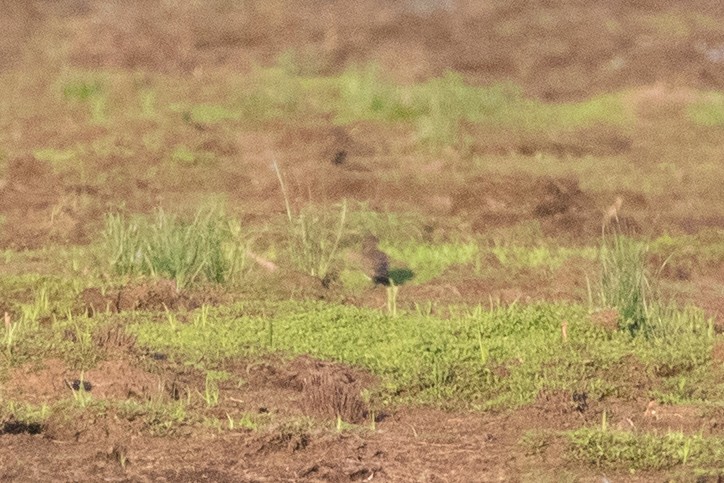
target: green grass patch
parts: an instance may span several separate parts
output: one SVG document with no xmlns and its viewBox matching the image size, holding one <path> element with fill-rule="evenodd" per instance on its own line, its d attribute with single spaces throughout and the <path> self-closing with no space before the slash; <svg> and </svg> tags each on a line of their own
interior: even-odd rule
<svg viewBox="0 0 724 483">
<path fill-rule="evenodd" d="M 329 209 L 311 205 L 305 206 L 295 214 L 287 201 L 287 218 L 288 222 L 284 255 L 290 261 L 300 270 L 312 276 L 324 279 L 331 271 L 339 268 L 340 264 L 338 249 L 346 227 L 347 205 L 346 201 Z"/>
<path fill-rule="evenodd" d="M 192 365 L 215 367 L 226 359 L 276 353 L 290 356 L 304 354 L 363 367 L 382 378 L 381 397 L 400 401 L 423 402 L 453 406 L 461 404 L 482 409 L 519 406 L 531 402 L 543 388 L 587 391 L 593 398 L 641 390 L 630 386 L 626 369 L 621 367 L 621 360 L 632 360 L 631 370 L 640 370 L 635 361 L 641 360 L 656 378 L 660 367 L 674 367 L 683 375 L 709 365 L 712 340 L 710 334 L 696 330 L 677 335 L 684 341 L 680 348 L 619 332 L 612 334 L 590 323 L 586 307 L 548 304 L 458 310 L 449 318 L 435 317 L 420 311 L 416 313 L 400 311 L 397 317 L 390 317 L 381 311 L 319 302 L 286 302 L 278 304 L 245 303 L 223 308 L 207 308 L 206 313 L 196 312 L 189 324 L 148 322 L 136 319 L 129 328 L 141 345 L 170 353 Z M 568 321 L 568 340 L 561 337 L 561 323 Z"/>
<path fill-rule="evenodd" d="M 584 428 L 568 433 L 570 452 L 573 458 L 601 468 L 644 470 L 661 470 L 684 466 L 702 469 L 721 469 L 721 463 L 724 459 L 724 438 L 715 436 L 689 435 L 678 432 L 670 432 L 662 435 Z"/>
<path fill-rule="evenodd" d="M 185 145 L 177 145 L 170 154 L 170 161 L 178 165 L 183 166 L 208 165 L 213 163 L 215 156 L 213 153 L 206 151 L 196 151 L 189 148 Z"/>
<path fill-rule="evenodd" d="M 238 120 L 242 115 L 238 112 L 222 105 L 208 104 L 193 105 L 188 112 L 184 112 L 184 120 L 188 122 L 194 122 L 204 124 L 213 124 L 231 120 Z"/>
<path fill-rule="evenodd" d="M 393 259 L 408 266 L 414 274 L 413 283 L 424 283 L 441 275 L 447 269 L 453 266 L 469 263 L 474 260 L 479 250 L 478 245 L 473 242 L 455 242 L 435 244 L 412 242 L 401 244 L 390 244 L 383 242 L 380 247 Z"/>
<path fill-rule="evenodd" d="M 179 288 L 200 282 L 228 283 L 243 273 L 245 261 L 245 247 L 240 235 L 241 227 L 216 210 L 200 210 L 192 220 L 184 220 L 158 209 L 152 220 L 138 217 L 129 219 L 113 214 L 107 216 L 104 234 L 104 249 L 108 254 L 112 268 L 120 275 L 146 275 L 164 277 L 175 280 Z"/>
<path fill-rule="evenodd" d="M 63 85 L 62 90 L 63 97 L 68 100 L 84 102 L 94 97 L 102 95 L 104 90 L 102 81 L 96 80 L 75 79 L 67 82 Z"/>
<path fill-rule="evenodd" d="M 54 166 L 59 166 L 67 165 L 73 161 L 78 161 L 78 154 L 76 150 L 72 149 L 65 149 L 65 150 L 50 148 L 35 149 L 32 154 L 38 160 L 47 162 Z"/>
<path fill-rule="evenodd" d="M 138 419 L 142 420 L 146 429 L 150 434 L 158 436 L 164 436 L 173 434 L 182 426 L 192 424 L 198 420 L 194 415 L 190 413 L 187 402 L 183 400 L 171 402 L 164 402 L 156 400 L 141 402 L 131 400 L 127 400 L 117 403 L 116 410 L 119 417 L 131 421 Z"/>
<path fill-rule="evenodd" d="M 600 253 L 600 257 L 602 272 L 600 282 L 600 300 L 603 305 L 616 308 L 627 329 L 634 333 L 645 328 L 647 321 L 647 315 L 653 296 L 651 282 L 651 276 L 646 266 L 647 246 L 641 242 L 632 238 L 618 234 L 604 235 Z"/>
<path fill-rule="evenodd" d="M 39 433 L 43 425 L 47 420 L 51 414 L 51 407 L 46 404 L 38 405 L 13 401 L 3 401 L 0 404 L 0 428 L 9 422 L 17 424 L 17 430 L 25 428 L 31 432 L 34 429 Z"/>
<path fill-rule="evenodd" d="M 533 269 L 543 269 L 554 270 L 560 268 L 568 259 L 581 258 L 587 260 L 595 260 L 599 251 L 594 247 L 570 247 L 541 245 L 537 246 L 527 246 L 508 244 L 497 244 L 488 251 L 493 254 L 503 267 L 514 270 Z M 478 272 L 483 268 L 479 265 L 483 262 L 479 256 L 476 268 Z M 486 254 L 485 250 L 481 254 Z"/>
<path fill-rule="evenodd" d="M 594 125 L 629 125 L 630 119 L 620 95 L 612 94 L 574 103 L 548 104 L 524 97 L 520 88 L 511 84 L 478 86 L 467 83 L 459 73 L 449 72 L 419 84 L 401 85 L 386 79 L 380 68 L 374 64 L 351 67 L 336 76 L 320 76 L 317 69 L 300 68 L 290 51 L 281 56 L 276 66 L 256 69 L 251 76 L 239 80 L 234 87 L 240 94 L 223 99 L 210 99 L 207 103 L 191 105 L 180 100 L 170 105 L 172 111 L 183 112 L 185 122 L 209 123 L 262 121 L 281 118 L 292 119 L 313 115 L 332 115 L 338 124 L 348 124 L 360 121 L 401 122 L 413 124 L 422 145 L 434 148 L 450 145 L 464 145 L 469 141 L 461 128 L 462 123 L 509 127 L 536 132 L 556 132 Z"/>
<path fill-rule="evenodd" d="M 707 94 L 704 99 L 700 100 L 689 105 L 687 112 L 688 116 L 694 123 L 705 126 L 716 127 L 724 125 L 724 94 L 712 92 Z"/>
</svg>

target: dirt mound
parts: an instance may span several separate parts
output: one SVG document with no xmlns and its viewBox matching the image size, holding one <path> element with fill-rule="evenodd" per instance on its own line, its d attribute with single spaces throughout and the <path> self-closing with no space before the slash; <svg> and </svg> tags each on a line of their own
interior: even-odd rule
<svg viewBox="0 0 724 483">
<path fill-rule="evenodd" d="M 40 366 L 28 364 L 10 370 L 8 379 L 4 386 L 4 393 L 8 398 L 37 403 L 49 403 L 72 397 L 74 391 L 78 391 L 81 387 L 95 398 L 102 399 L 123 399 L 132 398 L 146 400 L 159 393 L 159 382 L 158 377 L 134 366 L 124 359 L 100 362 L 97 367 L 83 373 L 71 369 L 61 359 L 46 359 Z"/>
<path fill-rule="evenodd" d="M 331 364 L 318 362 L 302 377 L 302 386 L 303 406 L 305 413 L 329 419 L 339 418 L 350 423 L 360 423 L 366 420 L 369 412 L 366 403 L 361 396 L 362 384 L 349 371 Z"/>
<path fill-rule="evenodd" d="M 301 395 L 299 403 L 303 413 L 315 417 L 334 420 L 338 417 L 347 422 L 358 423 L 365 421 L 369 411 L 367 404 L 362 397 L 362 391 L 373 386 L 376 380 L 368 374 L 341 364 L 321 361 L 310 357 L 303 356 L 295 359 L 286 365 L 272 362 L 251 366 L 246 369 L 247 377 L 251 385 L 273 387 L 292 391 Z"/>
<path fill-rule="evenodd" d="M 197 308 L 205 304 L 214 305 L 220 300 L 221 294 L 209 288 L 196 291 L 179 291 L 174 281 L 162 279 L 158 280 L 131 284 L 116 290 L 103 291 L 97 288 L 89 288 L 82 291 L 78 298 L 77 304 L 80 313 L 86 312 L 91 315 L 100 312 L 108 312 L 112 313 L 137 310 L 156 311 Z"/>
<path fill-rule="evenodd" d="M 600 234 L 601 212 L 596 202 L 580 188 L 578 180 L 574 178 L 532 177 L 502 175 L 495 177 L 473 177 L 463 188 L 456 191 L 452 197 L 452 214 L 469 216 L 473 219 L 473 228 L 478 231 L 485 231 L 495 227 L 512 225 L 525 220 L 540 219 L 542 227 L 547 234 L 561 234 L 570 233 L 592 235 Z"/>
</svg>

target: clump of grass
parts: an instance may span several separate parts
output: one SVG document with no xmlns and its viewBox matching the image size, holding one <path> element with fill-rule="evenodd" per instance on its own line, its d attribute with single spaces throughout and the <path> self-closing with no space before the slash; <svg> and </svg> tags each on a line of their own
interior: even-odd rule
<svg viewBox="0 0 724 483">
<path fill-rule="evenodd" d="M 40 433 L 51 414 L 51 407 L 46 404 L 36 405 L 8 400 L 0 402 L 0 426 L 6 426 L 6 433 L 9 426 L 17 432 L 27 432 L 33 434 Z"/>
<path fill-rule="evenodd" d="M 670 432 L 663 435 L 643 434 L 620 431 L 611 431 L 604 428 L 582 428 L 569 433 L 570 451 L 573 457 L 599 467 L 620 469 L 620 468 L 640 470 L 659 470 L 684 465 L 713 469 L 724 460 L 724 439 L 717 437 L 705 437 L 701 435 L 687 435 L 680 432 Z"/>
<path fill-rule="evenodd" d="M 117 214 L 107 215 L 104 233 L 105 247 L 110 256 L 110 262 L 116 273 L 123 275 L 145 275 L 165 277 L 176 281 L 179 289 L 202 281 L 225 283 L 231 281 L 243 271 L 245 258 L 243 243 L 239 235 L 240 227 L 217 210 L 200 210 L 192 220 L 186 222 L 159 209 L 151 222 L 142 218 L 126 219 Z"/>
<path fill-rule="evenodd" d="M 321 210 L 311 205 L 306 206 L 295 213 L 292 208 L 281 171 L 277 162 L 275 160 L 273 164 L 284 198 L 285 207 L 289 226 L 288 253 L 291 260 L 299 269 L 312 276 L 325 279 L 332 270 L 337 258 L 339 245 L 343 235 L 347 214 L 347 204 L 346 200 L 341 203 L 338 215 L 331 210 Z"/>
<path fill-rule="evenodd" d="M 647 245 L 615 231 L 605 234 L 600 254 L 601 272 L 599 299 L 602 305 L 615 309 L 619 318 L 619 328 L 626 330 L 633 336 L 641 336 L 642 340 L 639 345 L 640 357 L 652 367 L 655 373 L 664 376 L 671 376 L 694 370 L 706 363 L 715 337 L 713 323 L 702 311 L 692 307 L 678 308 L 675 303 L 661 301 L 657 291 L 655 274 L 650 273 L 646 265 Z"/>
<path fill-rule="evenodd" d="M 601 270 L 600 289 L 600 300 L 603 305 L 616 308 L 626 328 L 633 334 L 645 328 L 647 320 L 648 306 L 652 301 L 652 288 L 649 273 L 646 266 L 646 259 L 647 247 L 642 243 L 629 237 L 616 233 L 604 235 L 600 253 Z"/>
</svg>

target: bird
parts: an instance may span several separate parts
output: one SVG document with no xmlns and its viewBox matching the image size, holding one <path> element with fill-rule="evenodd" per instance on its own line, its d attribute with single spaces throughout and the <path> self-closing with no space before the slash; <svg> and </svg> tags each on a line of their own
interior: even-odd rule
<svg viewBox="0 0 724 483">
<path fill-rule="evenodd" d="M 362 265 L 366 274 L 373 282 L 375 286 L 379 285 L 390 286 L 389 269 L 389 257 L 382 251 L 378 247 L 379 240 L 373 235 L 367 235 L 362 242 Z"/>
</svg>

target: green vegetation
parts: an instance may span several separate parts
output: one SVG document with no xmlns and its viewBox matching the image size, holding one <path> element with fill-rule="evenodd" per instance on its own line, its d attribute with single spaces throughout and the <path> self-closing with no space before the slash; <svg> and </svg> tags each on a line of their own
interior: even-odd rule
<svg viewBox="0 0 724 483">
<path fill-rule="evenodd" d="M 165 277 L 176 281 L 178 289 L 203 281 L 223 283 L 241 275 L 245 261 L 243 240 L 240 235 L 241 228 L 216 210 L 200 210 L 191 221 L 183 221 L 158 209 L 152 223 L 140 218 L 127 220 L 116 214 L 107 215 L 104 234 L 105 244 L 113 269 L 120 275 L 147 275 Z"/>
<path fill-rule="evenodd" d="M 447 243 L 435 244 L 415 242 L 391 245 L 384 243 L 380 247 L 394 259 L 404 261 L 414 273 L 413 283 L 425 283 L 442 274 L 447 268 L 471 262 L 477 254 L 479 249 L 477 244 L 471 242 L 465 243 Z"/>
<path fill-rule="evenodd" d="M 393 320 L 380 311 L 318 302 L 289 302 L 276 305 L 247 303 L 209 310 L 206 323 L 193 322 L 182 326 L 139 321 L 129 327 L 140 343 L 156 350 L 169 351 L 190 364 L 206 363 L 214 366 L 229 358 L 276 352 L 290 355 L 305 354 L 364 367 L 384 378 L 382 397 L 448 405 L 467 404 L 483 409 L 516 406 L 531 402 L 543 388 L 581 388 L 601 396 L 613 393 L 624 394 L 631 389 L 620 371 L 608 371 L 622 358 L 632 356 L 641 360 L 655 374 L 684 374 L 708 365 L 713 338 L 709 321 L 699 315 L 686 312 L 667 314 L 669 323 L 678 329 L 673 333 L 680 345 L 667 349 L 671 339 L 650 341 L 620 333 L 608 335 L 590 323 L 585 308 L 579 306 L 548 304 L 502 307 L 465 311 L 449 319 L 443 319 L 420 313 L 399 312 Z M 565 319 L 569 325 L 567 340 L 561 338 L 561 324 Z M 243 314 L 262 312 L 264 317 Z"/>
<path fill-rule="evenodd" d="M 526 246 L 514 244 L 503 244 L 499 243 L 489 250 L 506 270 L 539 269 L 555 270 L 561 267 L 565 261 L 575 258 L 580 258 L 586 260 L 595 260 L 598 253 L 594 247 L 572 247 L 539 245 L 535 246 Z M 482 269 L 480 256 L 476 262 L 478 272 Z"/>
<path fill-rule="evenodd" d="M 692 104 L 688 108 L 688 115 L 693 122 L 704 126 L 715 127 L 724 125 L 724 95 L 715 92 L 707 94 L 706 98 Z"/>
<path fill-rule="evenodd" d="M 678 432 L 671 432 L 660 435 L 598 429 L 582 428 L 569 433 L 572 456 L 598 467 L 643 470 L 654 470 L 669 469 L 681 465 L 685 466 L 716 469 L 724 459 L 724 439 L 716 436 L 689 435 Z"/>
<path fill-rule="evenodd" d="M 600 286 L 600 298 L 603 305 L 613 307 L 618 310 L 626 328 L 634 334 L 646 327 L 648 309 L 652 302 L 652 289 L 649 275 L 646 266 L 646 255 L 647 247 L 640 242 L 628 237 L 614 233 L 610 235 L 604 235 L 600 255 L 602 270 Z"/>
</svg>

